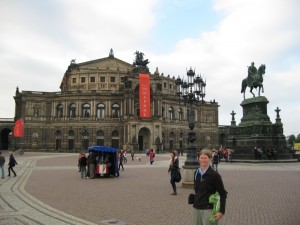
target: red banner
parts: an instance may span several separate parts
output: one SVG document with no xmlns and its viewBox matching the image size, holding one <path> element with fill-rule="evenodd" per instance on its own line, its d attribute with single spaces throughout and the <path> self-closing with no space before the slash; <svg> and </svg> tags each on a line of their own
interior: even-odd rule
<svg viewBox="0 0 300 225">
<path fill-rule="evenodd" d="M 15 121 L 15 124 L 13 132 L 14 137 L 15 137 L 19 138 L 24 137 L 24 123 L 22 119 L 19 119 Z"/>
<path fill-rule="evenodd" d="M 151 117 L 150 102 L 150 79 L 149 74 L 139 74 L 139 91 L 140 109 L 140 117 L 143 118 L 147 118 Z"/>
</svg>

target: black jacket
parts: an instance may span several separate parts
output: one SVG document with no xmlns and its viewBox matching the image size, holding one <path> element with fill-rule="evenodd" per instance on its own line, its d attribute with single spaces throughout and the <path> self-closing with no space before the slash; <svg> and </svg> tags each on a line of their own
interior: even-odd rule
<svg viewBox="0 0 300 225">
<path fill-rule="evenodd" d="M 80 166 L 87 166 L 87 158 L 84 156 L 80 158 L 79 163 Z"/>
<path fill-rule="evenodd" d="M 212 209 L 213 205 L 209 203 L 209 197 L 217 191 L 219 193 L 220 197 L 220 212 L 225 215 L 225 207 L 226 203 L 227 193 L 224 187 L 221 176 L 214 170 L 209 166 L 209 167 L 205 173 L 202 177 L 200 171 L 196 170 L 194 174 L 194 182 L 195 196 L 194 200 L 193 207 L 197 209 Z"/>
<path fill-rule="evenodd" d="M 9 160 L 9 161 L 8 165 L 12 167 L 13 167 L 18 164 L 15 159 L 14 156 L 10 155 Z"/>
<path fill-rule="evenodd" d="M 179 168 L 179 161 L 177 156 L 174 160 L 174 163 L 173 164 L 169 166 L 168 172 L 177 171 Z"/>
</svg>

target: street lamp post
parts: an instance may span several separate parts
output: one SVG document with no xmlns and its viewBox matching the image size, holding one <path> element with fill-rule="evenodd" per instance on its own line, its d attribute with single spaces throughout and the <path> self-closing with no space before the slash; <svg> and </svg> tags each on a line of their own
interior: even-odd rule
<svg viewBox="0 0 300 225">
<path fill-rule="evenodd" d="M 203 104 L 204 102 L 203 98 L 205 97 L 205 90 L 206 84 L 200 76 L 195 77 L 195 71 L 190 68 L 187 72 L 187 82 L 177 78 L 176 83 L 176 93 L 179 98 L 179 101 L 182 101 L 189 106 L 188 125 L 190 130 L 188 133 L 188 139 L 189 145 L 187 148 L 187 157 L 183 167 L 185 175 L 182 183 L 184 187 L 189 187 L 193 186 L 194 182 L 194 171 L 198 168 L 199 164 L 197 157 L 197 149 L 194 144 L 196 137 L 196 133 L 194 132 L 195 122 L 195 114 L 193 110 L 193 104 Z"/>
</svg>

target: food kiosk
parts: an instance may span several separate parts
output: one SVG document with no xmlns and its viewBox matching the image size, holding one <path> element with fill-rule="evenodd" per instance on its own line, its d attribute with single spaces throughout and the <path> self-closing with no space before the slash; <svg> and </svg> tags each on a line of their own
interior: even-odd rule
<svg viewBox="0 0 300 225">
<path fill-rule="evenodd" d="M 95 174 L 98 176 L 103 177 L 107 177 L 114 176 L 112 177 L 118 176 L 118 160 L 117 153 L 118 150 L 114 148 L 105 146 L 91 146 L 88 148 L 89 152 L 93 152 L 94 155 L 95 153 L 96 165 L 96 169 Z"/>
</svg>

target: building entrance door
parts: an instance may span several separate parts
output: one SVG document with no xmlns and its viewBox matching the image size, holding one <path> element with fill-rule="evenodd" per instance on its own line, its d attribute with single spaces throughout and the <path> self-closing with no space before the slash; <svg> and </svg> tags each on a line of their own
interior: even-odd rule
<svg viewBox="0 0 300 225">
<path fill-rule="evenodd" d="M 146 127 L 144 127 L 140 129 L 138 136 L 139 151 L 144 151 L 142 150 L 148 149 L 150 150 L 152 148 L 151 133 L 150 129 Z"/>
</svg>

